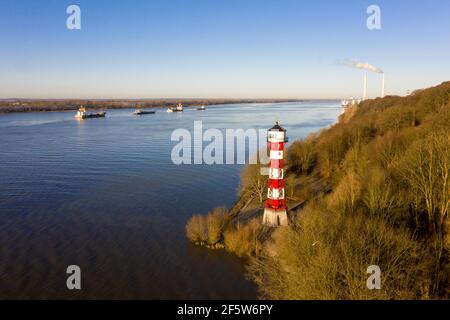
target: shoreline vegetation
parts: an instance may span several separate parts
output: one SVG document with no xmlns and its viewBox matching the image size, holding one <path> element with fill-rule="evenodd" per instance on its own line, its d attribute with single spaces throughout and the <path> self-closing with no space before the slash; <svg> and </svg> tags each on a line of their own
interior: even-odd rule
<svg viewBox="0 0 450 320">
<path fill-rule="evenodd" d="M 76 111 L 82 104 L 86 109 L 99 110 L 111 109 L 142 108 L 165 108 L 176 105 L 180 103 L 187 107 L 191 106 L 208 105 L 248 103 L 266 103 L 289 102 L 299 102 L 305 100 L 291 99 L 120 99 L 112 99 L 108 100 L 100 99 L 4 99 L 0 101 L 0 114 L 4 113 L 21 112 L 67 111 Z"/>
<path fill-rule="evenodd" d="M 267 181 L 265 177 L 259 176 L 259 165 L 247 165 L 242 172 L 238 202 L 229 210 L 223 207 L 216 208 L 206 215 L 195 215 L 186 223 L 186 235 L 194 243 L 215 249 L 224 249 L 245 259 L 247 272 L 246 276 L 258 285 L 260 299 L 450 299 L 450 81 L 435 87 L 418 91 L 407 97 L 392 96 L 364 101 L 357 106 L 348 108 L 335 125 L 293 143 L 287 150 L 286 163 L 286 190 L 290 219 L 290 226 L 274 229 L 261 225 Z M 381 270 L 381 290 L 369 290 L 366 285 L 367 267 L 377 264 Z"/>
</svg>

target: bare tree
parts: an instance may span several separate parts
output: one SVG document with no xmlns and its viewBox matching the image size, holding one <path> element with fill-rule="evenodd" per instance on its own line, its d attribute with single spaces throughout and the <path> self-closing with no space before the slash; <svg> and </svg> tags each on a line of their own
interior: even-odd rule
<svg viewBox="0 0 450 320">
<path fill-rule="evenodd" d="M 433 134 L 415 144 L 406 159 L 402 174 L 419 199 L 424 204 L 427 215 L 429 231 L 433 234 L 442 234 L 443 226 L 448 215 L 450 203 L 450 133 L 447 131 L 441 131 Z"/>
<path fill-rule="evenodd" d="M 241 195 L 249 194 L 251 198 L 257 196 L 261 204 L 265 199 L 265 195 L 267 188 L 267 175 L 262 175 L 260 171 L 261 167 L 260 165 L 253 164 L 251 165 L 247 165 L 242 172 L 241 177 L 241 185 L 240 189 Z"/>
</svg>

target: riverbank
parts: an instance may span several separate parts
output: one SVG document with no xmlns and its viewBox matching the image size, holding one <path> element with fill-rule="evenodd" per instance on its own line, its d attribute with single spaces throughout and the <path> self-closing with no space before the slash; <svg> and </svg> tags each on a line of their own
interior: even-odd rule
<svg viewBox="0 0 450 320">
<path fill-rule="evenodd" d="M 261 298 L 280 299 L 448 299 L 450 295 L 450 224 L 449 219 L 450 187 L 450 82 L 421 91 L 407 97 L 390 97 L 366 101 L 341 116 L 339 122 L 330 128 L 293 143 L 286 152 L 286 194 L 290 211 L 290 227 L 274 229 L 263 226 L 261 220 L 267 182 L 259 173 L 259 165 L 248 165 L 242 173 L 239 200 L 230 211 L 214 210 L 205 216 L 193 216 L 186 226 L 187 236 L 195 243 L 224 249 L 247 259 L 247 276 L 258 285 Z M 377 265 L 383 274 L 380 290 L 367 290 L 367 267 Z"/>
<path fill-rule="evenodd" d="M 7 99 L 5 100 L 0 100 L 0 114 L 4 113 L 21 112 L 38 112 L 61 111 L 77 111 L 80 105 L 84 105 L 88 109 L 98 110 L 136 108 L 134 107 L 147 108 L 165 108 L 176 105 L 180 103 L 187 107 L 205 105 L 233 104 L 244 103 L 267 103 L 290 102 L 300 102 L 303 100 L 291 99 L 138 99 L 112 100 L 72 99 L 66 99 L 56 100 L 50 99 L 46 100 L 36 99 Z"/>
</svg>

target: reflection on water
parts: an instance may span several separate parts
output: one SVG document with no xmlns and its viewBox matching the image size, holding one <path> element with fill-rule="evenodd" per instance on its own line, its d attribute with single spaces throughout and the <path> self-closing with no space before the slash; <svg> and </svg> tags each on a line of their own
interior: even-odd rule
<svg viewBox="0 0 450 320">
<path fill-rule="evenodd" d="M 133 110 L 108 110 L 106 118 L 75 121 L 71 112 L 11 114 L 0 116 L 0 298 L 107 298 L 164 299 L 168 298 L 241 299 L 257 297 L 255 286 L 244 279 L 244 269 L 242 261 L 222 251 L 207 250 L 193 246 L 184 237 L 184 224 L 192 213 L 204 213 L 218 205 L 231 206 L 235 200 L 241 165 L 187 165 L 175 166 L 170 159 L 171 148 L 176 144 L 170 141 L 172 130 L 179 128 L 193 129 L 193 120 L 203 120 L 203 128 L 269 128 L 277 117 L 287 130 L 291 141 L 333 123 L 339 114 L 339 104 L 335 102 L 306 102 L 301 103 L 232 105 L 210 106 L 203 112 L 188 109 L 182 114 L 168 114 L 162 109 L 155 114 L 138 117 L 131 114 Z M 82 290 L 75 292 L 66 289 L 66 267 L 74 263 L 82 268 Z"/>
</svg>

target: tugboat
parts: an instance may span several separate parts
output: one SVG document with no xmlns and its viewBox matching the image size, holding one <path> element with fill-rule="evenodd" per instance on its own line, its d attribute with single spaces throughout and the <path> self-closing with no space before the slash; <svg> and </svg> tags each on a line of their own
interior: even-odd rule
<svg viewBox="0 0 450 320">
<path fill-rule="evenodd" d="M 155 111 L 145 110 L 140 109 L 136 109 L 133 113 L 135 115 L 142 115 L 151 114 L 155 114 Z"/>
<path fill-rule="evenodd" d="M 203 105 L 204 106 L 197 107 L 196 110 L 198 111 L 202 111 L 206 110 L 205 106 Z"/>
<path fill-rule="evenodd" d="M 167 110 L 167 112 L 171 113 L 174 112 L 183 112 L 183 106 L 180 102 L 176 107 L 169 107 Z"/>
<path fill-rule="evenodd" d="M 105 117 L 106 113 L 106 112 L 91 113 L 87 113 L 85 107 L 81 106 L 80 107 L 78 111 L 75 116 L 75 118 L 80 120 L 90 118 L 94 118 Z"/>
</svg>

